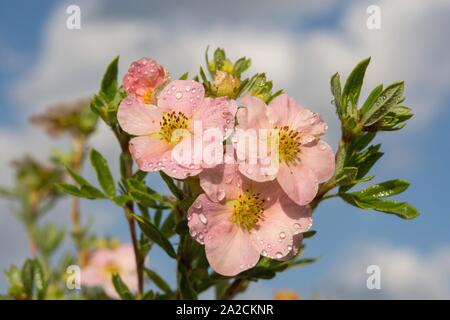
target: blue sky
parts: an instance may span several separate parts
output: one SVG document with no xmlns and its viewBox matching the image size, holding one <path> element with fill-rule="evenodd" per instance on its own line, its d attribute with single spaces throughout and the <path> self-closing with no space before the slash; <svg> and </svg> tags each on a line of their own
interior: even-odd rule
<svg viewBox="0 0 450 320">
<path fill-rule="evenodd" d="M 10 160 L 27 152 L 42 158 L 45 151 L 54 147 L 67 148 L 66 141 L 47 141 L 39 131 L 28 126 L 27 116 L 44 110 L 49 103 L 90 95 L 97 90 L 103 69 L 114 55 L 121 54 L 121 74 L 132 60 L 144 56 L 152 56 L 165 65 L 176 76 L 186 71 L 194 72 L 202 61 L 204 48 L 209 44 L 224 46 L 231 57 L 250 56 L 254 61 L 252 72 L 267 71 L 277 88 L 283 88 L 301 103 L 321 113 L 331 126 L 326 140 L 336 146 L 338 127 L 330 102 L 328 79 L 337 70 L 345 77 L 356 62 L 367 56 L 372 56 L 363 93 L 382 82 L 386 84 L 402 79 L 406 80 L 406 102 L 417 116 L 400 132 L 383 134 L 378 137 L 386 154 L 374 169 L 377 183 L 396 177 L 411 181 L 410 189 L 400 197 L 418 207 L 422 215 L 414 221 L 404 221 L 394 216 L 352 208 L 338 199 L 323 202 L 315 213 L 314 229 L 319 233 L 307 242 L 306 256 L 321 256 L 320 262 L 302 269 L 289 271 L 273 280 L 256 284 L 247 297 L 270 298 L 276 288 L 292 288 L 306 297 L 316 293 L 325 297 L 384 297 L 391 298 L 414 297 L 450 297 L 450 263 L 444 258 L 450 247 L 450 216 L 445 201 L 448 191 L 450 150 L 448 142 L 450 113 L 449 109 L 450 49 L 446 33 L 450 26 L 450 5 L 444 1 L 380 1 L 276 1 L 257 5 L 255 1 L 208 2 L 199 0 L 184 4 L 131 1 L 124 4 L 118 1 L 78 1 L 82 14 L 82 30 L 72 31 L 65 29 L 67 3 L 54 1 L 31 2 L 27 1 L 0 2 L 0 145 L 5 151 L 0 157 L 4 169 L 0 175 L 0 184 L 11 183 L 11 175 L 7 167 Z M 6 212 L 0 216 L 0 264 L 2 270 L 12 262 L 20 262 L 27 252 L 21 228 Z M 98 231 L 103 234 L 117 234 L 127 242 L 126 227 L 120 212 L 110 205 L 85 202 L 82 208 L 97 220 Z M 382 290 L 375 292 L 366 289 L 364 280 L 365 268 L 371 264 L 379 264 L 386 275 Z M 117 150 L 110 146 L 113 138 L 103 126 L 91 144 L 110 157 L 113 166 L 118 167 L 113 158 Z M 365 9 L 371 4 L 378 4 L 381 10 L 381 30 L 367 30 Z M 162 270 L 174 267 L 157 251 L 151 255 L 149 263 Z M 61 204 L 49 218 L 64 224 L 66 212 Z M 403 265 L 390 263 L 392 255 L 402 258 Z M 0 210 L 7 211 L 8 205 L 1 199 Z M 157 178 L 151 178 L 149 183 L 159 185 Z M 5 243 L 12 235 L 17 241 Z M 93 174 L 86 168 L 87 176 Z"/>
</svg>

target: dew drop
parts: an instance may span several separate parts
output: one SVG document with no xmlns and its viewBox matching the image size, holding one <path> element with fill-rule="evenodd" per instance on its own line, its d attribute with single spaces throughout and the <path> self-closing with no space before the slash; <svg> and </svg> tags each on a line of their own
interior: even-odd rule
<svg viewBox="0 0 450 320">
<path fill-rule="evenodd" d="M 285 232 L 281 232 L 279 235 L 280 239 L 285 239 L 286 237 L 286 233 Z"/>
<path fill-rule="evenodd" d="M 201 233 L 198 235 L 198 239 L 201 240 L 205 239 L 204 238 L 204 234 L 202 233 Z"/>
<path fill-rule="evenodd" d="M 190 234 L 193 238 L 194 237 L 197 235 L 197 232 L 194 230 L 191 230 Z"/>
<path fill-rule="evenodd" d="M 196 89 L 194 88 L 190 91 L 194 94 L 196 93 Z"/>
<path fill-rule="evenodd" d="M 225 197 L 225 191 L 221 189 L 221 191 L 220 189 L 217 193 L 217 199 L 220 201 L 224 199 Z"/>
<path fill-rule="evenodd" d="M 194 208 L 199 209 L 203 208 L 202 207 L 202 203 L 198 201 L 196 202 L 194 202 Z"/>
<path fill-rule="evenodd" d="M 296 229 L 300 229 L 301 228 L 300 224 L 296 223 L 294 225 L 295 230 Z"/>
<path fill-rule="evenodd" d="M 281 259 L 283 256 L 284 255 L 280 252 L 277 252 L 275 256 L 276 256 L 277 259 Z"/>
<path fill-rule="evenodd" d="M 199 215 L 199 218 L 200 220 L 203 224 L 207 224 L 208 221 L 205 215 L 203 213 Z"/>
<path fill-rule="evenodd" d="M 266 250 L 262 250 L 261 253 L 263 256 L 267 256 L 267 251 Z"/>
<path fill-rule="evenodd" d="M 189 221 L 192 219 L 192 215 L 188 215 L 187 218 L 188 222 Z"/>
<path fill-rule="evenodd" d="M 177 98 L 175 99 L 179 99 L 178 100 L 182 98 L 183 94 L 179 91 L 180 92 L 177 92 L 175 96 Z"/>
<path fill-rule="evenodd" d="M 186 92 L 190 91 L 191 89 L 191 87 L 190 86 L 186 86 L 185 88 Z"/>
<path fill-rule="evenodd" d="M 287 246 L 288 251 L 291 251 L 292 250 L 292 246 L 290 245 Z"/>
<path fill-rule="evenodd" d="M 319 150 L 323 151 L 326 150 L 326 147 L 322 142 L 319 146 Z"/>
</svg>

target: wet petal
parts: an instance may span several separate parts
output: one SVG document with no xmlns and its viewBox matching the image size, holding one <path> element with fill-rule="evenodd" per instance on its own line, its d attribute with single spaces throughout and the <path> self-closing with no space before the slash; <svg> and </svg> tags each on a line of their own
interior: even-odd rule
<svg viewBox="0 0 450 320">
<path fill-rule="evenodd" d="M 182 112 L 186 117 L 191 117 L 195 108 L 199 107 L 203 100 L 204 96 L 204 88 L 202 84 L 193 80 L 176 80 L 169 83 L 161 92 L 158 99 L 158 107 L 165 111 L 169 111 Z"/>
<path fill-rule="evenodd" d="M 120 125 L 123 130 L 132 135 L 144 135 L 159 131 L 160 129 L 161 112 L 156 107 L 142 104 L 138 101 L 134 95 L 128 95 L 121 103 L 118 109 L 117 118 Z"/>
<path fill-rule="evenodd" d="M 300 205 L 305 205 L 311 202 L 317 194 L 318 188 L 318 181 L 316 176 L 313 171 L 304 164 L 300 163 L 294 166 L 288 166 L 284 164 L 280 165 L 277 179 L 280 185 L 287 195 L 295 202 Z"/>
</svg>

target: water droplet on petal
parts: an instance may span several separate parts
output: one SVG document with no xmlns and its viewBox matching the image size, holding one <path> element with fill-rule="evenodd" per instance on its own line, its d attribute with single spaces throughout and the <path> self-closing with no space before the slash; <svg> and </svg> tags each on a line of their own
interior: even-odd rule
<svg viewBox="0 0 450 320">
<path fill-rule="evenodd" d="M 186 92 L 190 91 L 191 89 L 191 87 L 190 86 L 186 86 L 185 88 Z"/>
<path fill-rule="evenodd" d="M 183 94 L 179 91 L 178 91 L 175 96 L 177 98 L 175 99 L 179 99 L 178 100 L 182 98 Z"/>
<path fill-rule="evenodd" d="M 285 239 L 286 237 L 286 233 L 285 232 L 281 232 L 279 235 L 279 236 L 281 239 Z"/>
<path fill-rule="evenodd" d="M 224 199 L 225 197 L 225 191 L 221 189 L 221 191 L 220 189 L 217 193 L 217 199 L 220 201 Z"/>
<path fill-rule="evenodd" d="M 262 250 L 261 253 L 262 254 L 260 255 L 267 256 L 267 251 L 266 250 Z"/>
<path fill-rule="evenodd" d="M 295 229 L 300 229 L 301 227 L 299 223 L 295 223 L 294 226 Z"/>
<path fill-rule="evenodd" d="M 194 230 L 191 230 L 190 234 L 193 238 L 194 237 L 197 235 L 197 232 Z"/>
<path fill-rule="evenodd" d="M 203 208 L 202 207 L 202 203 L 199 201 L 195 202 L 194 203 L 194 208 L 199 209 Z"/>
<path fill-rule="evenodd" d="M 202 233 L 201 233 L 198 235 L 198 239 L 201 240 L 205 239 L 204 238 L 204 234 Z"/>
<path fill-rule="evenodd" d="M 199 216 L 200 221 L 204 224 L 207 224 L 207 219 L 206 217 L 202 212 Z"/>
<path fill-rule="evenodd" d="M 276 256 L 277 259 L 281 259 L 283 256 L 284 255 L 280 252 L 277 252 L 275 256 Z"/>
<path fill-rule="evenodd" d="M 292 250 L 292 246 L 290 245 L 289 244 L 287 248 L 289 252 L 290 251 Z"/>
<path fill-rule="evenodd" d="M 192 215 L 191 214 L 187 216 L 187 220 L 190 221 L 192 219 Z"/>
</svg>

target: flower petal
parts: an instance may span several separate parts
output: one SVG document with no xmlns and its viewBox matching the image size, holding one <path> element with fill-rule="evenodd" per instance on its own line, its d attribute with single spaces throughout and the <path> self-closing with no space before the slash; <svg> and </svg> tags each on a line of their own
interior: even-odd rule
<svg viewBox="0 0 450 320">
<path fill-rule="evenodd" d="M 164 140 L 157 137 L 143 136 L 138 137 L 130 139 L 129 149 L 131 154 L 133 158 L 136 162 L 140 170 L 145 171 L 157 171 L 162 164 L 162 159 L 165 153 L 170 149 L 170 145 Z"/>
<path fill-rule="evenodd" d="M 196 200 L 189 210 L 188 223 L 191 235 L 198 241 L 205 244 L 205 252 L 208 260 L 212 268 L 220 274 L 227 276 L 233 276 L 239 273 L 255 266 L 259 259 L 260 255 L 256 248 L 252 244 L 249 234 L 231 222 L 230 217 L 232 210 L 228 205 L 213 202 L 209 200 L 205 194 L 201 194 Z"/>
<path fill-rule="evenodd" d="M 215 202 L 219 202 L 232 199 L 236 199 L 242 191 L 242 178 L 238 170 L 238 164 L 222 164 L 212 168 L 203 170 L 199 175 L 200 181 L 200 185 L 211 201 Z"/>
<path fill-rule="evenodd" d="M 333 151 L 329 145 L 325 142 L 320 140 L 311 145 L 309 144 L 302 146 L 300 155 L 300 159 L 302 163 L 313 171 L 316 176 L 319 183 L 322 183 L 326 181 L 331 178 L 334 173 L 335 167 L 335 157 Z"/>
<path fill-rule="evenodd" d="M 132 135 L 144 135 L 159 131 L 160 127 L 161 111 L 153 106 L 145 105 L 139 102 L 134 95 L 129 95 L 123 100 L 119 106 L 117 114 L 117 118 L 120 125 L 123 130 Z"/>
<path fill-rule="evenodd" d="M 250 95 L 246 95 L 239 100 L 243 108 L 239 108 L 236 115 L 237 119 L 238 127 L 244 129 L 251 128 L 255 129 L 262 128 L 270 128 L 269 123 L 267 117 L 267 112 L 268 108 L 266 104 L 260 99 L 254 96 Z"/>
<path fill-rule="evenodd" d="M 193 80 L 174 80 L 165 87 L 160 94 L 158 100 L 158 107 L 165 111 L 183 112 L 186 117 L 191 117 L 193 113 L 193 109 L 197 107 L 202 103 L 204 96 L 204 88 L 202 84 Z"/>
<path fill-rule="evenodd" d="M 300 163 L 295 166 L 288 166 L 284 164 L 280 165 L 277 179 L 281 187 L 290 198 L 299 205 L 305 205 L 311 202 L 317 194 L 318 188 L 318 181 L 313 171 L 304 164 Z"/>
<path fill-rule="evenodd" d="M 282 193 L 277 193 L 275 189 L 274 194 L 280 194 L 280 197 L 271 205 L 265 209 L 263 220 L 258 225 L 252 234 L 252 238 L 256 247 L 263 256 L 267 256 L 271 258 L 280 260 L 291 254 L 294 249 L 295 243 L 295 235 L 308 230 L 312 224 L 311 211 L 309 206 L 299 206 Z"/>
<path fill-rule="evenodd" d="M 320 115 L 300 106 L 294 99 L 286 94 L 283 94 L 273 99 L 273 100 L 270 104 L 267 114 L 269 119 L 277 126 L 289 126 L 290 129 L 297 130 L 302 133 L 317 136 L 323 134 L 327 129 L 326 123 L 321 120 Z"/>
<path fill-rule="evenodd" d="M 225 97 L 218 98 L 205 98 L 203 102 L 199 107 L 194 110 L 193 117 L 194 122 L 197 121 L 201 121 L 202 126 L 203 130 L 212 129 L 216 129 L 221 132 L 224 139 L 227 132 L 229 135 L 234 127 L 234 120 L 237 109 L 236 102 Z"/>
</svg>

